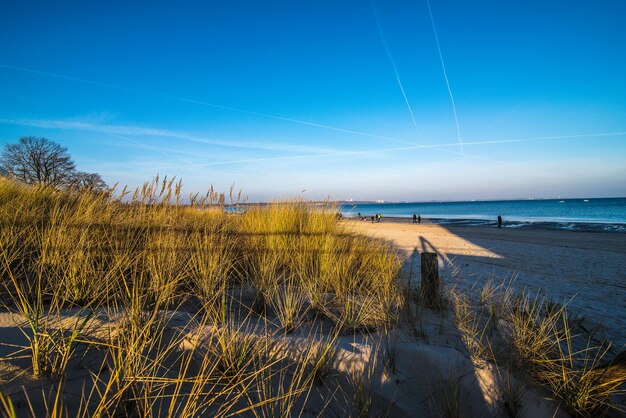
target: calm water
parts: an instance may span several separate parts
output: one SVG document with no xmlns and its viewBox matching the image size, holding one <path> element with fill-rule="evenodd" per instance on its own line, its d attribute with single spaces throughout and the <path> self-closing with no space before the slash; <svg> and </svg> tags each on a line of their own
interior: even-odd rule
<svg viewBox="0 0 626 418">
<path fill-rule="evenodd" d="M 425 222 L 444 224 L 469 225 L 493 225 L 498 215 L 502 215 L 505 227 L 562 229 L 573 230 L 597 230 L 619 232 L 626 232 L 626 198 L 580 199 L 492 201 L 460 202 L 433 202 L 421 203 L 345 204 L 340 207 L 344 216 L 356 217 L 359 211 L 363 217 L 379 213 L 384 217 L 411 217 L 414 213 L 420 215 Z"/>
</svg>

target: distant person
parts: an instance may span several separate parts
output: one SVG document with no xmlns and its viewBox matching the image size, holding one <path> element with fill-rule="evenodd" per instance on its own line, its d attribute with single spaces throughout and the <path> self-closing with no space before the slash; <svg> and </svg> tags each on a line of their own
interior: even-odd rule
<svg viewBox="0 0 626 418">
<path fill-rule="evenodd" d="M 498 215 L 497 220 L 498 224 L 498 228 L 501 228 L 502 226 L 502 216 L 500 215 Z"/>
<path fill-rule="evenodd" d="M 380 222 L 382 217 L 382 216 L 381 214 L 377 214 L 377 222 Z"/>
<path fill-rule="evenodd" d="M 361 212 L 358 212 L 358 218 L 361 219 Z"/>
<path fill-rule="evenodd" d="M 375 216 L 373 214 L 371 217 L 371 221 L 373 224 L 375 220 Z"/>
<path fill-rule="evenodd" d="M 417 215 L 415 214 L 413 214 L 413 223 L 417 223 Z"/>
<path fill-rule="evenodd" d="M 421 217 L 422 216 L 418 215 L 417 220 L 418 224 L 422 223 L 421 222 Z"/>
</svg>

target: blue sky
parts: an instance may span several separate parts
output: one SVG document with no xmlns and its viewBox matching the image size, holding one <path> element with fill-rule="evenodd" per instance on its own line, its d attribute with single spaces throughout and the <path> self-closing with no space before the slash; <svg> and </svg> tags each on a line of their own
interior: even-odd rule
<svg viewBox="0 0 626 418">
<path fill-rule="evenodd" d="M 622 1 L 471 1 L 432 0 L 424 1 L 327 1 L 83 2 L 6 1 L 0 2 L 0 144 L 16 142 L 23 135 L 45 136 L 67 147 L 81 170 L 101 173 L 106 182 L 137 185 L 158 173 L 182 177 L 187 192 L 204 191 L 211 184 L 224 191 L 233 183 L 252 201 L 299 196 L 312 199 L 455 200 L 542 197 L 626 196 L 626 9 Z"/>
</svg>

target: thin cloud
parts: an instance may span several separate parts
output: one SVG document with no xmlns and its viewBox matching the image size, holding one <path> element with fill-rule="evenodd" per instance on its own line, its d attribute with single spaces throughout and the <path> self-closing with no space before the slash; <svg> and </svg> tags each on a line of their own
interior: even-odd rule
<svg viewBox="0 0 626 418">
<path fill-rule="evenodd" d="M 185 164 L 193 164 L 193 162 L 189 160 L 179 158 L 171 155 L 171 153 L 158 147 L 149 146 L 133 139 L 122 135 L 116 134 L 111 133 L 112 136 L 119 138 L 137 146 L 141 148 L 150 150 L 161 154 L 169 158 L 173 158 Z"/>
<path fill-rule="evenodd" d="M 333 126 L 325 124 L 249 110 L 192 99 L 168 95 L 155 92 L 142 90 L 119 85 L 91 80 L 65 75 L 37 70 L 0 63 L 0 68 L 4 68 L 22 72 L 56 78 L 125 91 L 193 104 L 250 115 L 270 119 L 288 122 L 301 125 L 353 135 L 376 139 L 381 139 L 390 142 L 415 146 L 419 148 L 426 148 L 439 149 L 436 147 L 404 140 L 397 138 Z M 287 151 L 287 146 L 281 145 L 274 147 L 269 147 L 256 144 L 241 144 L 239 145 L 213 140 L 200 139 L 186 134 L 180 139 L 186 139 L 191 141 L 209 143 L 215 145 L 243 148 L 268 150 L 273 151 Z M 160 136 L 179 137 L 180 132 L 175 135 L 156 135 Z M 307 147 L 299 147 L 299 151 L 295 150 L 292 152 L 308 152 L 302 150 Z M 414 124 L 419 137 L 419 130 L 413 117 Z M 125 134 L 132 135 L 132 133 L 116 132 L 123 135 Z M 316 152 L 309 147 L 308 150 Z M 453 153 L 447 150 L 443 152 Z M 465 154 L 461 151 L 460 156 Z"/>
<path fill-rule="evenodd" d="M 448 77 L 438 36 L 431 8 L 430 1 L 428 0 L 427 1 L 428 10 L 433 31 L 439 56 L 440 62 L 442 69 L 446 85 L 451 103 L 455 121 L 456 127 L 458 144 L 462 153 L 464 153 L 463 144 L 464 144 L 461 137 L 460 128 L 458 119 L 456 106 L 453 94 L 451 89 L 450 84 Z"/>
<path fill-rule="evenodd" d="M 278 152 L 308 152 L 313 153 L 338 151 L 337 149 L 333 149 L 303 146 L 295 146 L 286 144 L 252 143 L 246 143 L 234 141 L 226 141 L 206 138 L 184 132 L 157 128 L 123 125 L 105 124 L 101 124 L 77 120 L 57 119 L 59 120 L 35 119 L 8 119 L 0 118 L 0 123 L 49 129 L 73 130 L 99 132 L 115 135 L 132 136 L 150 136 L 180 139 L 187 141 L 222 147 L 259 150 Z"/>
<path fill-rule="evenodd" d="M 0 68 L 4 68 L 27 73 L 40 75 L 93 85 L 136 93 L 193 104 L 255 116 L 270 119 L 288 122 L 333 131 L 366 137 L 385 140 L 398 143 L 413 144 L 396 138 L 332 126 L 315 122 L 292 118 L 228 106 L 192 99 L 174 96 L 148 91 L 137 89 L 119 85 L 91 80 L 65 75 L 9 65 L 0 63 Z"/>
<path fill-rule="evenodd" d="M 304 120 L 263 113 L 191 99 L 174 96 L 107 83 L 59 74 L 19 67 L 0 63 L 0 67 L 17 71 L 73 81 L 88 84 L 158 97 L 171 100 L 194 104 L 276 120 L 282 121 L 353 135 L 365 137 L 424 148 L 440 149 L 429 145 L 421 144 L 387 136 L 352 130 Z M 256 144 L 237 144 L 197 138 L 186 134 L 182 136 L 178 133 L 170 132 L 170 135 L 160 135 L 154 132 L 154 135 L 172 137 L 217 145 L 242 148 L 289 152 L 288 146 L 269 147 Z M 292 152 L 305 152 L 302 146 Z M 419 137 L 419 130 L 413 117 L 414 124 Z M 119 134 L 133 135 L 128 132 L 115 132 Z M 463 149 L 459 154 L 465 156 Z M 449 150 L 441 151 L 453 153 Z M 309 147 L 312 152 L 316 152 Z"/>
<path fill-rule="evenodd" d="M 391 53 L 382 29 L 374 3 L 374 0 L 370 1 L 372 11 L 374 16 L 380 39 L 383 45 L 390 63 L 392 67 L 395 77 L 397 83 L 400 90 L 409 113 L 418 138 L 422 139 L 421 138 L 421 134 L 416 121 L 413 110 L 408 99 L 404 88 L 399 75 L 395 62 Z"/>
<path fill-rule="evenodd" d="M 445 148 L 459 146 L 458 142 L 454 142 L 439 144 L 413 144 L 402 147 L 385 148 L 353 151 L 304 147 L 295 147 L 278 145 L 272 146 L 211 140 L 175 131 L 143 127 L 121 125 L 97 124 L 73 120 L 10 119 L 0 118 L 0 123 L 55 129 L 63 129 L 95 131 L 113 135 L 139 146 L 151 149 L 169 157 L 166 150 L 158 150 L 127 137 L 130 136 L 154 136 L 174 138 L 214 145 L 236 148 L 251 149 L 259 149 L 284 152 L 296 152 L 305 150 L 309 154 L 258 158 L 235 159 L 205 163 L 189 163 L 185 160 L 179 159 L 184 165 L 165 167 L 159 169 L 178 169 L 198 167 L 205 167 L 244 163 L 323 158 L 354 156 L 406 151 L 420 149 L 433 149 L 448 153 L 505 164 L 504 162 L 481 156 L 470 155 Z M 618 136 L 626 135 L 626 131 L 536 137 L 511 139 L 477 140 L 463 143 L 468 146 L 528 142 L 547 140 L 560 140 Z"/>
<path fill-rule="evenodd" d="M 457 147 L 459 142 L 451 142 L 442 144 L 416 145 L 403 147 L 385 148 L 368 150 L 350 151 L 343 151 L 330 153 L 309 155 L 282 156 L 276 157 L 243 159 L 222 161 L 181 166 L 165 167 L 165 169 L 172 169 L 194 167 L 204 167 L 242 163 L 275 161 L 282 160 L 315 159 L 336 157 L 378 154 L 389 152 L 397 152 L 413 150 L 423 148 L 432 149 L 430 148 L 439 149 L 455 154 L 461 154 L 457 152 L 445 150 L 445 147 Z M 552 136 L 511 139 L 481 140 L 464 142 L 464 145 L 471 146 L 529 142 L 553 140 L 565 140 L 604 137 L 621 136 L 626 135 L 626 131 L 611 132 Z M 466 154 L 462 154 L 468 157 L 486 160 L 506 165 L 507 163 L 502 161 L 494 160 L 481 156 Z"/>
</svg>

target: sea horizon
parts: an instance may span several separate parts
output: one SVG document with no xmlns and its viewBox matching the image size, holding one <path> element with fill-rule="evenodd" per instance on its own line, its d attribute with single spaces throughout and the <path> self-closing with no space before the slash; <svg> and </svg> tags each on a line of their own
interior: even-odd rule
<svg viewBox="0 0 626 418">
<path fill-rule="evenodd" d="M 396 204 L 400 203 L 404 204 L 423 203 L 460 203 L 483 202 L 501 202 L 534 201 L 557 200 L 583 200 L 620 199 L 626 199 L 626 196 L 589 197 L 587 196 L 580 196 L 576 197 L 555 197 L 519 198 L 506 198 L 484 199 L 463 199 L 459 200 L 453 199 L 412 200 L 400 200 L 370 199 L 361 200 L 353 199 L 340 199 L 334 201 L 343 204 Z"/>
</svg>

